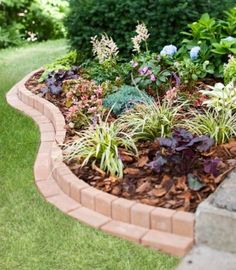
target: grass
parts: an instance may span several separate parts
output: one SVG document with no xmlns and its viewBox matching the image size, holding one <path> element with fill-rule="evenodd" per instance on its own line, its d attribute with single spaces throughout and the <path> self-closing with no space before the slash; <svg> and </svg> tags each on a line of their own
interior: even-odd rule
<svg viewBox="0 0 236 270">
<path fill-rule="evenodd" d="M 5 93 L 18 81 L 29 72 L 56 58 L 66 51 L 65 42 L 61 40 L 38 44 L 16 49 L 9 49 L 0 51 L 0 110 L 1 114 L 0 129 L 0 270 L 7 270 L 83 270 L 146 270 L 158 269 L 167 270 L 172 269 L 178 262 L 177 258 L 165 255 L 108 235 L 84 225 L 63 214 L 45 201 L 38 192 L 34 184 L 32 169 L 39 144 L 39 131 L 31 119 L 23 115 L 7 105 L 5 99 Z"/>
</svg>

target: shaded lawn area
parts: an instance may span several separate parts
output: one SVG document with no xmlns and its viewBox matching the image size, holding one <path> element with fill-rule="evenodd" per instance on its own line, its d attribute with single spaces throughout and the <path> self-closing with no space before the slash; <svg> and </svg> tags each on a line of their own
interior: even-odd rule
<svg viewBox="0 0 236 270">
<path fill-rule="evenodd" d="M 33 121 L 7 105 L 5 99 L 5 94 L 11 87 L 28 73 L 51 61 L 66 52 L 65 41 L 59 40 L 38 44 L 16 49 L 9 49 L 0 51 L 0 177 L 0 270 L 7 270 L 80 270 L 132 270 L 167 270 L 172 269 L 178 262 L 177 258 L 165 255 L 108 235 L 84 225 L 63 214 L 45 201 L 38 192 L 34 184 L 33 175 L 33 166 L 39 144 L 39 132 Z"/>
</svg>

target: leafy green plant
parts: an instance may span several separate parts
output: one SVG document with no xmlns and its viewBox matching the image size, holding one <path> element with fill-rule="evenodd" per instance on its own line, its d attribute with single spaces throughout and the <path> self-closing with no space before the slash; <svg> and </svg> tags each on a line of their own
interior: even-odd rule
<svg viewBox="0 0 236 270">
<path fill-rule="evenodd" d="M 227 59 L 227 54 L 231 53 L 236 54 L 236 49 L 235 40 L 232 36 L 236 35 L 235 27 L 235 23 L 232 18 L 236 17 L 234 9 L 228 11 L 227 16 L 224 20 L 215 19 L 210 17 L 207 13 L 202 15 L 198 21 L 188 25 L 189 29 L 189 32 L 181 32 L 187 37 L 182 41 L 183 45 L 180 51 L 184 52 L 187 49 L 189 49 L 194 46 L 201 46 L 200 60 L 202 63 L 207 60 L 211 63 L 209 64 L 214 67 L 214 77 L 223 77 L 223 66 Z"/>
<path fill-rule="evenodd" d="M 232 112 L 227 110 L 223 111 L 211 110 L 206 110 L 202 113 L 198 112 L 192 112 L 192 117 L 185 120 L 180 126 L 185 128 L 191 132 L 198 135 L 207 135 L 211 137 L 216 143 L 221 144 L 226 142 L 232 137 L 236 136 L 236 115 L 232 114 Z"/>
<path fill-rule="evenodd" d="M 121 159 L 119 155 L 119 147 L 124 147 L 128 151 L 133 154 L 137 155 L 137 150 L 133 140 L 128 134 L 123 132 L 119 128 L 114 122 L 108 123 L 107 118 L 104 122 L 100 119 L 97 125 L 92 125 L 87 129 L 78 133 L 79 138 L 77 140 L 70 143 L 64 146 L 63 154 L 65 160 L 69 160 L 76 159 L 82 167 L 89 163 L 98 163 L 100 168 L 113 176 L 123 177 L 123 164 Z"/>
<path fill-rule="evenodd" d="M 154 95 L 158 95 L 162 94 L 169 88 L 170 84 L 171 70 L 170 65 L 171 67 L 170 61 L 168 62 L 168 58 L 164 57 L 158 57 L 157 54 L 151 54 L 148 52 L 146 53 L 142 53 L 135 57 L 132 61 L 133 70 L 132 71 L 132 83 L 140 89 L 145 90 L 151 91 Z"/>
<path fill-rule="evenodd" d="M 153 99 L 144 92 L 141 91 L 134 87 L 126 85 L 125 85 L 118 89 L 118 91 L 105 97 L 103 100 L 103 106 L 107 108 L 111 108 L 112 112 L 117 115 L 119 115 L 122 113 L 138 104 L 140 104 L 147 103 L 147 104 L 151 103 Z"/>
<path fill-rule="evenodd" d="M 228 63 L 224 68 L 224 79 L 225 83 L 229 83 L 231 81 L 235 81 L 236 79 L 236 59 L 235 57 L 231 57 L 228 62 Z"/>
<path fill-rule="evenodd" d="M 191 91 L 191 88 L 195 85 L 196 81 L 205 77 L 206 77 L 207 73 L 214 72 L 209 69 L 208 70 L 209 61 L 206 61 L 202 64 L 198 62 L 195 62 L 188 58 L 185 58 L 181 61 L 177 61 L 174 63 L 174 67 L 175 67 L 180 78 L 181 83 L 187 85 L 187 86 Z"/>
<path fill-rule="evenodd" d="M 171 106 L 173 104 L 167 101 L 162 101 L 162 104 L 153 102 L 148 104 L 141 104 L 136 106 L 132 109 L 128 111 L 119 118 L 118 121 L 121 126 L 123 130 L 132 134 L 132 137 L 136 140 L 152 140 L 158 137 L 166 137 L 170 136 L 172 130 L 177 123 L 178 118 L 180 109 L 182 105 Z"/>
<path fill-rule="evenodd" d="M 208 86 L 213 90 L 201 90 L 200 92 L 204 95 L 209 97 L 210 98 L 206 100 L 202 103 L 207 105 L 208 107 L 213 108 L 218 111 L 223 111 L 223 112 L 228 110 L 234 112 L 236 111 L 236 85 L 232 82 L 225 86 L 224 84 L 220 83 L 216 83 L 214 87 Z"/>
<path fill-rule="evenodd" d="M 50 72 L 57 72 L 60 70 L 66 71 L 71 69 L 72 66 L 76 64 L 77 58 L 77 54 L 75 50 L 71 51 L 65 55 L 63 57 L 59 58 L 52 63 L 45 65 L 44 68 L 45 69 L 39 80 L 39 82 L 42 82 L 46 80 L 47 79 Z"/>
</svg>

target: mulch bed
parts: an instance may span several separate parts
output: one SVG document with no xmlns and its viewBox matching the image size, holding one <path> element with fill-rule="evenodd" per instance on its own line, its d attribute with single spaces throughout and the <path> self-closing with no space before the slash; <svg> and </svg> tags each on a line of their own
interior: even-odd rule
<svg viewBox="0 0 236 270">
<path fill-rule="evenodd" d="M 137 146 L 139 153 L 139 159 L 125 152 L 125 149 L 120 149 L 120 154 L 125 167 L 124 172 L 124 177 L 121 179 L 107 175 L 95 165 L 89 164 L 82 168 L 73 161 L 67 164 L 78 177 L 94 187 L 111 194 L 128 199 L 138 201 L 149 205 L 191 212 L 195 212 L 197 206 L 213 192 L 231 170 L 236 167 L 236 140 L 231 140 L 229 143 L 222 145 L 212 147 L 210 151 L 209 155 L 213 157 L 217 157 L 221 159 L 219 167 L 220 174 L 216 177 L 210 174 L 194 172 L 201 180 L 204 185 L 199 191 L 191 190 L 187 184 L 187 177 L 183 175 L 179 176 L 171 175 L 171 173 L 155 173 L 145 165 L 152 160 L 160 146 L 157 142 L 150 142 L 138 143 Z M 34 93 L 42 96 L 41 91 L 45 84 L 37 82 L 42 72 L 38 72 L 26 83 L 26 87 Z M 47 94 L 43 97 L 58 106 L 65 118 L 69 110 L 64 105 L 65 98 L 62 96 L 56 97 L 49 94 Z M 76 138 L 76 134 L 66 125 L 67 132 L 66 141 L 70 141 Z"/>
</svg>

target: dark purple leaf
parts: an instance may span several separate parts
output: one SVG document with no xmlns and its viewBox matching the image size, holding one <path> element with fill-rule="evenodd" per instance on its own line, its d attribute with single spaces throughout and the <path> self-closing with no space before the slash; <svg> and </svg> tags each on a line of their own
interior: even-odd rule
<svg viewBox="0 0 236 270">
<path fill-rule="evenodd" d="M 211 174 L 215 177 L 219 175 L 219 173 L 218 166 L 221 160 L 218 158 L 210 158 L 205 160 L 204 161 L 204 172 L 207 173 Z"/>
<path fill-rule="evenodd" d="M 147 164 L 148 167 L 154 171 L 158 173 L 160 172 L 164 164 L 165 165 L 167 162 L 167 160 L 161 156 L 160 156 L 158 157 L 157 158 L 157 159 Z"/>
</svg>

